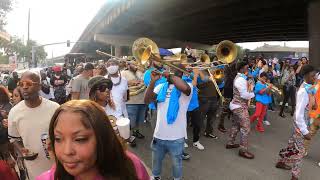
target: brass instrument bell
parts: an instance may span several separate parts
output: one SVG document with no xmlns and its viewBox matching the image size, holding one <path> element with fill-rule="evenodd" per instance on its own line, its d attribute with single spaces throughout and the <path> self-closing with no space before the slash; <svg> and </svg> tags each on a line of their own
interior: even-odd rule
<svg viewBox="0 0 320 180">
<path fill-rule="evenodd" d="M 213 77 L 215 80 L 222 80 L 224 77 L 224 73 L 223 69 L 218 68 L 218 69 L 212 71 Z"/>
<path fill-rule="evenodd" d="M 210 58 L 207 54 L 202 54 L 200 58 L 200 61 L 206 65 L 209 65 L 211 63 Z"/>
<path fill-rule="evenodd" d="M 150 39 L 146 38 L 140 38 L 136 40 L 135 40 L 132 47 L 132 53 L 133 55 L 139 63 L 143 65 L 147 63 L 149 59 L 152 54 L 156 55 L 156 56 L 160 54 L 158 46 Z"/>
<path fill-rule="evenodd" d="M 235 44 L 232 41 L 226 40 L 222 41 L 217 45 L 216 51 L 216 55 L 219 61 L 223 62 L 224 63 L 229 64 L 233 62 L 236 59 L 237 55 L 237 48 Z"/>
<path fill-rule="evenodd" d="M 190 75 L 190 73 L 185 70 L 178 67 L 167 61 L 160 58 L 160 55 L 158 46 L 151 40 L 147 38 L 140 38 L 136 40 L 135 40 L 132 47 L 132 53 L 133 55 L 140 64 L 145 64 L 150 61 L 150 60 L 158 62 L 169 67 L 180 71 L 188 75 Z M 151 59 L 150 58 L 150 57 L 154 57 Z"/>
</svg>

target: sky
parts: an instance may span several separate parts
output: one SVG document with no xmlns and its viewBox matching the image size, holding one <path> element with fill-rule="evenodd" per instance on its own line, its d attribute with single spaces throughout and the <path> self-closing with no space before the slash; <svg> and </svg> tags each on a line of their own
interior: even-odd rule
<svg viewBox="0 0 320 180">
<path fill-rule="evenodd" d="M 31 8 L 30 33 L 30 39 L 35 40 L 41 44 L 46 44 L 58 42 L 66 42 L 67 40 L 76 41 L 80 36 L 86 27 L 96 14 L 105 2 L 107 0 L 14 0 L 13 10 L 8 14 L 7 18 L 8 24 L 5 28 L 12 36 L 14 35 L 18 36 L 26 41 L 27 39 L 28 9 Z M 49 58 L 53 55 L 55 57 L 70 52 L 72 45 L 69 49 L 66 44 L 47 47 L 46 49 Z"/>
<path fill-rule="evenodd" d="M 17 36 L 27 41 L 27 25 L 28 9 L 31 8 L 30 36 L 30 39 L 35 40 L 41 44 L 46 44 L 60 42 L 66 42 L 67 40 L 76 41 L 98 11 L 107 0 L 14 0 L 13 10 L 8 15 L 8 25 L 5 27 L 9 34 Z M 65 44 L 59 45 L 49 46 L 45 48 L 48 54 L 48 58 L 64 55 L 70 51 L 72 46 L 68 48 Z M 308 47 L 308 41 L 295 41 L 293 42 L 286 42 L 286 46 L 297 47 Z M 240 43 L 238 44 L 244 48 L 253 49 L 264 44 L 264 42 L 260 42 L 256 43 Z M 267 42 L 268 44 L 277 45 L 282 45 L 285 43 L 283 42 Z"/>
</svg>

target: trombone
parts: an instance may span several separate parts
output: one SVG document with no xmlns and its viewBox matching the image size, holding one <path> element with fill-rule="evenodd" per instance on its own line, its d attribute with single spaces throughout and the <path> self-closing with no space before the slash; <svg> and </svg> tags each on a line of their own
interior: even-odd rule
<svg viewBox="0 0 320 180">
<path fill-rule="evenodd" d="M 114 58 L 118 60 L 125 60 L 127 59 L 120 58 L 116 56 L 114 56 L 105 52 L 98 50 L 96 50 L 96 53 L 103 56 L 108 56 L 112 58 Z"/>
<path fill-rule="evenodd" d="M 136 40 L 135 40 L 132 47 L 132 52 L 134 57 L 135 57 L 139 64 L 145 65 L 147 62 L 151 61 L 155 61 L 165 65 L 169 67 L 180 71 L 188 75 L 192 75 L 189 72 L 174 65 L 167 61 L 160 58 L 159 53 L 159 49 L 157 45 L 151 40 L 147 38 L 140 38 Z M 176 59 L 169 59 L 169 58 L 166 60 L 170 60 L 171 61 Z"/>
</svg>

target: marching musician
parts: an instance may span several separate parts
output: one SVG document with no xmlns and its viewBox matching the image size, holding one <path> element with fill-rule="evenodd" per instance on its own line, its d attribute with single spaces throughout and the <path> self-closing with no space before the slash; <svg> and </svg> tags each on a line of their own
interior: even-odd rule
<svg viewBox="0 0 320 180">
<path fill-rule="evenodd" d="M 263 58 L 259 56 L 260 57 L 258 57 L 254 60 L 255 59 L 251 59 L 249 63 L 248 74 L 248 75 L 254 77 L 252 78 L 257 78 L 263 65 L 262 62 Z"/>
<path fill-rule="evenodd" d="M 128 80 L 129 92 L 129 99 L 126 103 L 126 105 L 130 122 L 131 129 L 133 133 L 133 136 L 138 137 L 136 138 L 142 139 L 146 136 L 140 133 L 139 128 L 140 124 L 142 124 L 144 120 L 147 108 L 145 104 L 143 99 L 144 99 L 145 86 L 143 82 L 143 70 L 139 69 L 138 70 L 138 65 L 134 61 L 127 63 L 127 68 L 128 69 L 121 71 L 122 78 L 123 77 Z"/>
<path fill-rule="evenodd" d="M 198 80 L 200 77 L 200 73 L 199 69 L 195 68 L 193 68 L 193 72 L 189 71 L 191 74 L 191 76 L 188 76 L 184 75 L 183 78 L 187 83 L 192 83 L 193 87 L 192 96 L 189 105 L 188 110 L 188 114 L 187 114 L 191 121 L 192 126 L 193 130 L 193 146 L 200 150 L 204 150 L 204 146 L 200 143 L 199 138 L 200 140 L 201 125 L 202 127 L 203 120 L 200 113 L 199 106 L 198 92 L 197 85 Z"/>
<path fill-rule="evenodd" d="M 226 149 L 240 148 L 239 152 L 239 156 L 249 159 L 253 159 L 254 155 L 248 151 L 248 138 L 250 131 L 250 124 L 248 108 L 248 101 L 256 95 L 252 92 L 253 88 L 253 84 L 248 84 L 248 64 L 242 61 L 237 63 L 236 68 L 238 73 L 234 81 L 233 94 L 233 98 L 230 104 L 230 109 L 233 114 L 232 119 L 233 117 L 233 122 L 230 134 L 229 140 L 226 146 Z M 236 136 L 240 130 L 240 145 L 235 143 Z"/>
<path fill-rule="evenodd" d="M 224 82 L 225 82 L 223 91 L 225 100 L 222 105 L 221 113 L 219 116 L 220 118 L 218 126 L 218 130 L 223 133 L 227 132 L 227 131 L 224 126 L 224 120 L 227 115 L 230 120 L 230 116 L 232 115 L 232 111 L 229 109 L 229 105 L 232 99 L 233 95 L 233 82 L 237 74 L 236 67 L 236 63 L 233 63 L 229 65 L 224 67 L 224 76 L 225 74 Z"/>
<path fill-rule="evenodd" d="M 258 117 L 258 122 L 256 128 L 256 130 L 260 132 L 264 132 L 263 124 L 263 120 L 265 116 L 268 106 L 268 105 L 271 101 L 271 89 L 272 85 L 268 86 L 266 84 L 268 77 L 266 72 L 262 72 L 260 75 L 259 81 L 256 84 L 254 90 L 256 102 L 256 108 L 255 112 L 250 118 L 250 123 L 253 123 Z"/>
<path fill-rule="evenodd" d="M 213 134 L 213 122 L 214 122 L 216 118 L 216 114 L 218 107 L 218 93 L 212 81 L 210 81 L 210 76 L 207 70 L 203 70 L 201 71 L 200 71 L 198 80 L 197 85 L 199 92 L 198 97 L 199 95 L 199 101 L 201 117 L 202 121 L 206 120 L 207 121 L 204 136 L 210 138 L 214 139 L 218 139 L 218 137 L 217 136 Z M 221 82 L 216 82 L 219 83 Z"/>
<path fill-rule="evenodd" d="M 161 74 L 166 78 L 166 82 L 156 85 L 156 81 L 160 79 L 160 74 L 155 72 L 151 73 L 151 80 L 146 92 L 144 100 L 148 104 L 151 102 L 157 102 L 157 121 L 151 146 L 152 150 L 152 157 L 153 161 L 152 166 L 152 171 L 153 179 L 157 180 L 161 179 L 161 173 L 162 163 L 165 156 L 168 152 L 172 160 L 173 168 L 173 175 L 174 179 L 179 180 L 182 178 L 182 160 L 185 138 L 187 135 L 187 121 L 186 117 L 187 111 L 192 95 L 192 83 L 187 83 L 181 79 L 182 75 L 182 72 L 176 70 L 173 75 L 167 72 Z"/>
<path fill-rule="evenodd" d="M 149 69 L 146 70 L 144 74 L 143 79 L 145 86 L 149 87 L 151 80 L 151 72 L 155 70 L 159 72 L 163 72 L 163 66 L 160 62 L 154 61 L 152 59 Z M 156 115 L 157 117 L 156 105 L 154 102 L 150 102 L 148 105 L 148 107 L 150 111 L 151 116 L 150 120 L 152 129 L 154 129 L 156 124 Z M 155 82 L 155 86 L 156 85 L 166 82 L 166 78 L 165 77 L 161 77 Z"/>
<path fill-rule="evenodd" d="M 320 128 L 320 76 L 318 72 L 317 77 L 317 84 L 315 85 L 316 91 L 317 89 L 315 96 L 315 104 L 316 108 L 310 111 L 310 131 L 311 139 L 313 139 L 313 138 L 316 134 Z M 307 156 L 311 141 L 306 139 L 304 141 L 305 152 L 305 156 Z M 320 166 L 320 162 L 318 165 Z"/>
<path fill-rule="evenodd" d="M 288 170 L 292 169 L 291 170 L 292 180 L 297 180 L 300 176 L 301 172 L 302 160 L 305 154 L 304 140 L 311 140 L 311 135 L 309 130 L 310 121 L 310 117 L 309 112 L 316 106 L 315 102 L 314 97 L 316 90 L 313 85 L 316 80 L 316 71 L 313 66 L 309 65 L 304 65 L 301 70 L 301 75 L 303 76 L 304 80 L 299 89 L 297 93 L 297 99 L 295 112 L 294 117 L 293 125 L 294 129 L 292 134 L 288 142 L 288 146 L 285 148 L 280 150 L 279 155 L 280 157 L 276 165 L 276 169 L 277 168 Z M 293 165 L 291 168 L 288 164 L 293 163 Z"/>
</svg>

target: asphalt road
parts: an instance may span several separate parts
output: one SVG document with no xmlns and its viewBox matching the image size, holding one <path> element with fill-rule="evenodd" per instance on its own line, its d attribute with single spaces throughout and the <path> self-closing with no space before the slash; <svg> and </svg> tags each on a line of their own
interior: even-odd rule
<svg viewBox="0 0 320 180">
<path fill-rule="evenodd" d="M 200 138 L 200 142 L 205 146 L 205 151 L 200 151 L 193 147 L 192 146 L 192 133 L 191 128 L 188 128 L 188 132 L 189 140 L 186 142 L 190 145 L 185 151 L 191 154 L 191 159 L 187 161 L 183 161 L 183 179 L 186 180 L 287 180 L 291 178 L 290 171 L 281 170 L 274 167 L 278 157 L 279 150 L 287 145 L 288 139 L 292 131 L 292 119 L 290 115 L 284 119 L 277 116 L 277 112 L 272 112 L 268 111 L 268 115 L 271 126 L 265 127 L 266 132 L 260 133 L 255 131 L 254 126 L 252 126 L 249 141 L 250 146 L 249 150 L 255 154 L 255 159 L 251 160 L 244 159 L 238 156 L 238 149 L 229 150 L 225 149 L 225 144 L 229 133 L 223 134 L 215 130 L 215 133 L 219 136 L 218 140 L 209 139 L 203 136 Z M 303 164 L 301 180 L 320 180 L 320 167 L 317 166 L 318 161 L 320 161 L 320 155 L 319 151 L 320 147 L 320 143 L 319 136 L 316 136 L 312 143 L 312 145 L 308 156 L 304 159 Z M 142 140 L 137 140 L 137 147 L 132 149 L 151 169 L 151 154 L 150 145 L 152 137 L 152 129 L 149 123 L 145 123 L 142 128 L 142 133 L 147 137 Z M 172 179 L 171 162 L 167 155 L 163 163 L 162 176 L 164 180 Z M 231 127 L 231 122 L 226 119 L 226 128 Z"/>
</svg>

